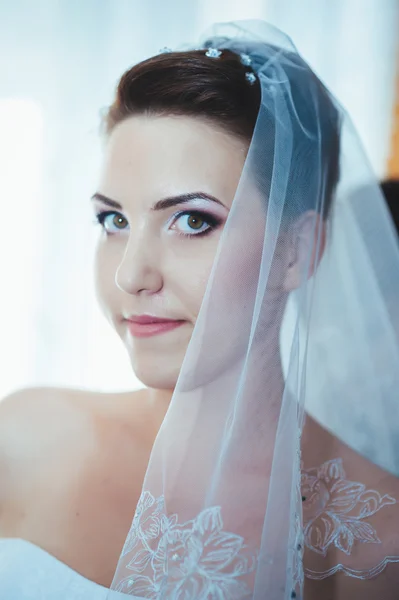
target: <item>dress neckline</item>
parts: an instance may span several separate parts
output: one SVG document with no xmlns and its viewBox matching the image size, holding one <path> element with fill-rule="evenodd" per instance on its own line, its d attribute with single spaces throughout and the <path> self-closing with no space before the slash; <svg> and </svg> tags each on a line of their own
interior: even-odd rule
<svg viewBox="0 0 399 600">
<path fill-rule="evenodd" d="M 0 538 L 0 548 L 2 544 L 10 544 L 23 547 L 27 550 L 42 556 L 48 561 L 55 563 L 59 568 L 79 579 L 89 585 L 89 584 L 101 591 L 105 592 L 109 592 L 109 589 L 87 578 L 45 550 L 39 546 L 29 541 L 22 538 Z"/>
</svg>

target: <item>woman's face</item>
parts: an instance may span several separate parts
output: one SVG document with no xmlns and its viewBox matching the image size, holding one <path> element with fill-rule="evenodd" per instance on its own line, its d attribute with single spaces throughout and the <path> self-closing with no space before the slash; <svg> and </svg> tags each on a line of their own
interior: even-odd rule
<svg viewBox="0 0 399 600">
<path fill-rule="evenodd" d="M 140 116 L 130 117 L 114 129 L 107 143 L 103 168 L 97 193 L 93 197 L 94 210 L 102 227 L 96 254 L 96 289 L 101 307 L 128 349 L 132 366 L 138 378 L 147 386 L 162 389 L 173 389 L 198 315 L 222 230 L 227 219 L 244 163 L 247 149 L 242 141 L 199 119 L 179 116 Z M 175 323 L 142 324 L 133 322 L 145 318 L 172 319 Z"/>
</svg>

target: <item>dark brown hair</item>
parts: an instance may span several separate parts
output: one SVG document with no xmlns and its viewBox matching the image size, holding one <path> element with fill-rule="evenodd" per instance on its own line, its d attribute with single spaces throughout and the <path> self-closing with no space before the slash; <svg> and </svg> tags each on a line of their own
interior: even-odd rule
<svg viewBox="0 0 399 600">
<path fill-rule="evenodd" d="M 105 117 L 105 132 L 110 134 L 115 126 L 131 116 L 139 114 L 189 116 L 200 117 L 245 140 L 249 145 L 258 119 L 262 91 L 258 76 L 252 85 L 245 75 L 252 72 L 251 67 L 243 65 L 239 53 L 248 51 L 247 44 L 245 50 L 239 47 L 234 51 L 224 49 L 218 58 L 209 58 L 204 50 L 159 54 L 134 66 L 123 75 L 117 87 L 115 98 Z M 284 60 L 284 75 L 288 80 L 287 102 L 293 112 L 286 117 L 291 120 L 293 136 L 293 152 L 294 166 L 288 165 L 288 182 L 290 193 L 284 208 L 290 220 L 305 211 L 316 208 L 323 216 L 327 216 L 339 175 L 339 155 L 340 121 L 339 114 L 326 89 L 308 66 L 298 55 L 264 44 L 253 44 L 253 55 L 262 65 L 270 54 L 270 63 Z M 255 151 L 255 177 L 267 198 L 270 190 L 273 171 L 275 146 L 275 115 L 266 111 L 267 135 L 262 136 L 260 152 Z"/>
<path fill-rule="evenodd" d="M 106 116 L 106 130 L 108 134 L 119 123 L 130 116 L 142 113 L 157 115 L 181 115 L 201 117 L 211 121 L 231 133 L 250 141 L 255 125 L 260 103 L 260 86 L 258 81 L 252 85 L 245 79 L 245 72 L 250 70 L 242 65 L 238 55 L 225 49 L 219 59 L 206 58 L 205 51 L 175 52 L 158 55 L 136 65 L 127 71 L 122 77 L 118 85 L 115 98 Z"/>
</svg>

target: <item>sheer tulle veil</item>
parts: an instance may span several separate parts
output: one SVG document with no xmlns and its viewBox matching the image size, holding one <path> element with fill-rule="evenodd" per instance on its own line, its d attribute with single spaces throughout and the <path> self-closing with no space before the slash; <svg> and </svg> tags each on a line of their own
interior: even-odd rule
<svg viewBox="0 0 399 600">
<path fill-rule="evenodd" d="M 265 22 L 240 22 L 217 25 L 192 47 L 204 49 L 214 61 L 227 48 L 241 56 L 248 85 L 260 85 L 261 99 L 257 121 L 236 195 L 218 247 L 202 306 L 169 408 L 154 445 L 133 522 L 122 551 L 110 593 L 142 598 L 183 600 L 228 599 L 278 600 L 302 597 L 305 575 L 318 579 L 340 570 L 361 578 L 394 559 L 390 546 L 376 536 L 371 516 L 394 505 L 397 499 L 379 493 L 373 469 L 399 474 L 398 430 L 399 348 L 399 254 L 397 240 L 378 185 L 347 114 L 302 59 L 288 37 Z M 335 441 L 371 464 L 368 480 L 361 485 L 362 474 L 353 462 L 348 475 Z M 287 269 L 296 264 L 295 285 L 286 286 Z"/>
</svg>

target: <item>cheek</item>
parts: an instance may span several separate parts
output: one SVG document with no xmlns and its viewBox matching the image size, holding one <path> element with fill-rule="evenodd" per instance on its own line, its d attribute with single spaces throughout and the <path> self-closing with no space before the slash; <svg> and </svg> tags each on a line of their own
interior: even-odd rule
<svg viewBox="0 0 399 600">
<path fill-rule="evenodd" d="M 172 256 L 169 263 L 168 274 L 164 272 L 166 288 L 173 291 L 173 295 L 177 296 L 180 302 L 190 314 L 191 318 L 196 319 L 200 310 L 203 299 L 213 264 L 216 252 L 217 242 L 213 241 L 207 244 L 194 241 L 189 241 L 194 246 L 179 249 L 179 260 Z"/>
<path fill-rule="evenodd" d="M 243 306 L 247 305 L 249 299 L 255 295 L 259 277 L 259 267 L 261 262 L 263 237 L 252 234 L 250 242 L 243 247 L 239 234 L 235 242 L 234 235 L 230 234 L 228 240 L 224 242 L 223 254 L 220 258 L 216 273 L 216 279 L 213 283 L 211 292 L 213 297 L 211 301 L 213 306 L 222 302 L 223 315 L 227 304 L 229 308 L 229 323 L 234 313 L 237 318 L 241 315 Z M 213 236 L 212 239 L 186 242 L 186 248 L 179 248 L 174 256 L 169 256 L 168 267 L 164 274 L 168 289 L 173 291 L 183 305 L 194 319 L 198 316 L 217 252 L 220 237 Z"/>
<path fill-rule="evenodd" d="M 256 297 L 259 280 L 259 270 L 262 256 L 263 236 L 254 234 L 244 244 L 240 231 L 236 233 L 230 229 L 228 237 L 223 240 L 223 251 L 219 258 L 218 262 L 200 321 L 198 321 L 196 335 L 201 342 L 192 346 L 190 359 L 187 363 L 187 370 L 184 390 L 188 390 L 207 383 L 227 372 L 236 361 L 242 360 L 247 349 L 249 334 L 253 317 L 254 302 Z M 213 260 L 208 263 L 207 280 L 212 267 Z M 204 281 L 201 291 L 203 297 L 207 281 Z M 195 370 L 190 370 L 190 364 L 196 364 Z"/>
<path fill-rule="evenodd" d="M 96 251 L 94 264 L 95 290 L 96 296 L 101 309 L 108 318 L 111 315 L 117 300 L 119 290 L 118 289 L 115 280 L 117 269 L 120 263 L 119 255 L 115 252 L 111 252 L 100 242 L 97 247 Z"/>
<path fill-rule="evenodd" d="M 249 299 L 253 299 L 259 283 L 260 268 L 262 259 L 263 241 L 263 236 L 254 231 L 253 235 L 243 243 L 243 239 L 238 236 L 236 240 L 234 233 L 228 240 L 229 246 L 226 250 L 224 257 L 223 265 L 218 266 L 220 270 L 219 275 L 223 271 L 225 283 L 224 297 L 236 302 L 235 306 L 239 309 L 247 305 Z"/>
</svg>

